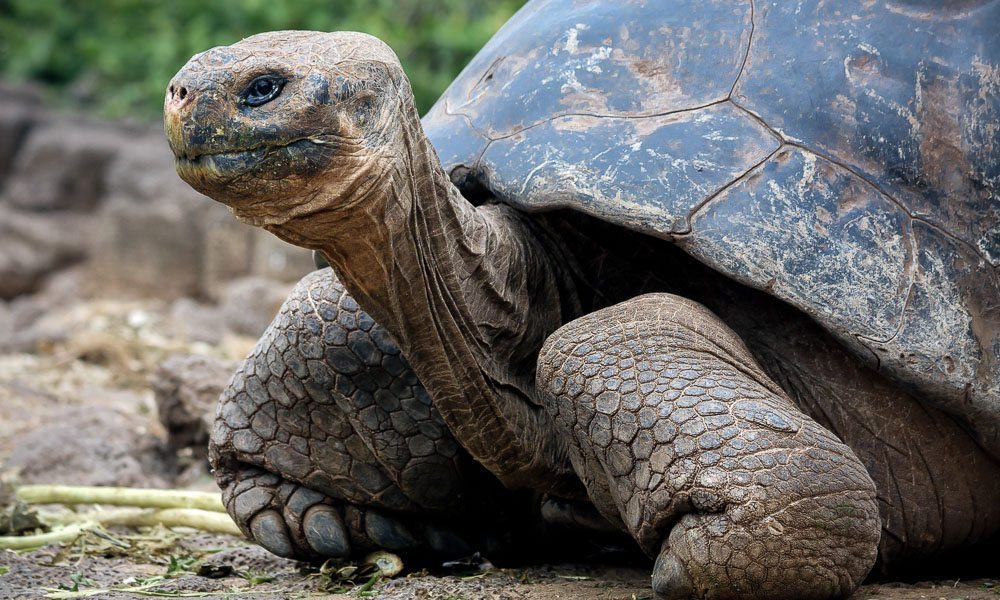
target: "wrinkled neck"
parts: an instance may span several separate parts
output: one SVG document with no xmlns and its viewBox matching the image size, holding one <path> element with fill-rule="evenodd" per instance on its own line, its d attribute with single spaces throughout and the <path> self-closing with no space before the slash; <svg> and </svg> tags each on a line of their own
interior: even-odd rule
<svg viewBox="0 0 1000 600">
<path fill-rule="evenodd" d="M 475 207 L 465 200 L 447 177 L 413 110 L 411 126 L 403 134 L 404 157 L 372 189 L 383 201 L 359 203 L 349 213 L 323 216 L 328 233 L 318 246 L 359 304 L 394 336 L 456 438 L 480 462 L 511 487 L 544 488 L 561 484 L 570 475 L 564 444 L 553 433 L 548 414 L 537 403 L 534 386 L 535 360 L 545 338 L 558 326 L 577 315 L 572 291 L 544 234 L 527 217 L 508 207 L 497 205 Z"/>
</svg>

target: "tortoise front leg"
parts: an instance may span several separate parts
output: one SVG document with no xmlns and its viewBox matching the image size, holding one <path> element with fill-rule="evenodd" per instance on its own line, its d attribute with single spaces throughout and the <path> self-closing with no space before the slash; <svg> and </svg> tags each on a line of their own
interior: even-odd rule
<svg viewBox="0 0 1000 600">
<path fill-rule="evenodd" d="M 301 558 L 343 556 L 377 547 L 400 551 L 419 549 L 464 556 L 474 551 L 464 535 L 480 527 L 481 512 L 491 505 L 481 497 L 493 495 L 499 485 L 483 474 L 456 443 L 393 340 L 350 297 L 328 268 L 303 277 L 222 395 L 210 444 L 210 458 L 229 513 L 248 536 L 278 555 Z M 458 533 L 463 521 L 476 522 Z M 484 536 L 476 536 L 481 550 Z"/>
<path fill-rule="evenodd" d="M 671 294 L 654 294 L 640 297 L 577 319 L 551 334 L 539 357 L 538 384 L 559 427 L 573 440 L 570 459 L 603 516 L 630 533 L 650 556 L 657 556 L 652 587 L 664 598 L 829 598 L 846 596 L 861 582 L 874 563 L 880 532 L 874 484 L 862 464 L 847 446 L 796 408 L 780 387 L 766 376 L 734 332 L 701 305 Z"/>
</svg>

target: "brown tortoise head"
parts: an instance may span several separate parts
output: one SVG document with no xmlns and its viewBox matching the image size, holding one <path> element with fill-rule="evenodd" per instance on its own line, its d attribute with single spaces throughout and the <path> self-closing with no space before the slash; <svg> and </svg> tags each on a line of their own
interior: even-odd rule
<svg viewBox="0 0 1000 600">
<path fill-rule="evenodd" d="M 231 46 L 214 48 L 191 58 L 169 83 L 164 104 L 164 124 L 179 176 L 197 190 L 225 204 L 242 220 L 261 226 L 279 225 L 293 218 L 344 208 L 376 198 L 368 193 L 397 158 L 400 113 L 412 105 L 412 93 L 394 52 L 379 39 L 360 33 L 285 31 L 257 34 Z"/>
</svg>

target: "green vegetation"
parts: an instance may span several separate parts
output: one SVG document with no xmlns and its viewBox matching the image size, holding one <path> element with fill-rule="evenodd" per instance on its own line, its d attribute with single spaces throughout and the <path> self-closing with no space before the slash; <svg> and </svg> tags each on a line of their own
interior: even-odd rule
<svg viewBox="0 0 1000 600">
<path fill-rule="evenodd" d="M 0 0 L 0 78 L 40 81 L 67 102 L 91 107 L 108 116 L 154 119 L 160 114 L 165 83 L 193 54 L 217 45 L 226 45 L 257 32 L 282 29 L 337 30 L 363 31 L 380 37 L 395 49 L 410 77 L 420 110 L 426 111 L 452 79 L 508 17 L 523 4 L 524 0 L 250 0 L 215 2 L 208 0 L 107 0 L 82 2 L 73 0 Z"/>
</svg>

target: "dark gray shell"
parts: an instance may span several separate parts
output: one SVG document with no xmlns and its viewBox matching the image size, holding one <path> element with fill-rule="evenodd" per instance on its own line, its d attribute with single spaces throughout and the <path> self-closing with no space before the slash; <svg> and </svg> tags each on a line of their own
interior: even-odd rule
<svg viewBox="0 0 1000 600">
<path fill-rule="evenodd" d="M 807 312 L 872 365 L 970 421 L 988 447 L 1000 449 L 1000 99 L 1000 1 L 901 0 L 894 2 L 782 0 L 767 2 L 632 0 L 626 1 L 534 0 L 508 22 L 453 83 L 423 122 L 448 171 L 464 166 L 501 200 L 527 211 L 572 208 L 644 233 L 671 240 L 706 264 L 746 284 L 768 292 Z"/>
</svg>

